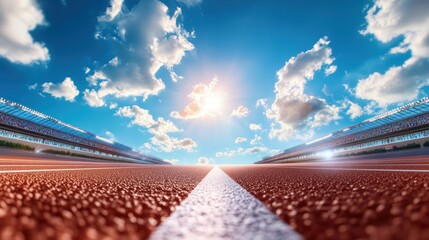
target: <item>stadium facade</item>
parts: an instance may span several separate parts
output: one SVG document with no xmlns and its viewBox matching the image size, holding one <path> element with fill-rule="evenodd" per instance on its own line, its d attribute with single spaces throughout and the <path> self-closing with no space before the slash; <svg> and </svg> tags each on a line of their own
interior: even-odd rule
<svg viewBox="0 0 429 240">
<path fill-rule="evenodd" d="M 50 150 L 68 152 L 95 158 L 106 159 L 118 161 L 135 162 L 153 164 L 169 164 L 158 158 L 138 152 L 129 147 L 99 136 L 66 123 L 16 103 L 0 98 L 0 140 L 28 145 L 34 147 L 36 152 Z"/>
<path fill-rule="evenodd" d="M 391 150 L 412 143 L 422 144 L 429 139 L 429 98 L 426 97 L 422 99 L 374 117 L 350 127 L 343 129 L 320 138 L 285 150 L 279 153 L 264 158 L 256 163 L 258 164 L 269 163 L 281 163 L 319 159 L 330 157 L 356 155 L 378 150 Z"/>
</svg>

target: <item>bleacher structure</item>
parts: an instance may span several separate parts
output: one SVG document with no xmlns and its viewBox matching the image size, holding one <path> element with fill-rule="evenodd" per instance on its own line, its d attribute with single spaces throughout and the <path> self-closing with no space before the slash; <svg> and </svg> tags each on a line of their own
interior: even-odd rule
<svg viewBox="0 0 429 240">
<path fill-rule="evenodd" d="M 256 163 L 258 164 L 269 163 L 280 163 L 318 159 L 328 156 L 344 156 L 362 153 L 362 152 L 377 149 L 383 149 L 390 150 L 395 147 L 414 142 L 421 144 L 428 140 L 429 136 L 429 98 L 427 97 L 379 115 L 347 128 L 335 132 L 323 137 L 285 150 L 279 153 L 264 158 Z"/>
<path fill-rule="evenodd" d="M 153 164 L 168 164 L 168 163 L 156 157 L 138 152 L 129 147 L 81 129 L 26 107 L 17 103 L 0 98 L 0 140 L 26 144 L 35 147 L 36 151 L 49 150 L 65 151 L 88 156 L 96 158 L 130 162 L 135 162 Z"/>
</svg>

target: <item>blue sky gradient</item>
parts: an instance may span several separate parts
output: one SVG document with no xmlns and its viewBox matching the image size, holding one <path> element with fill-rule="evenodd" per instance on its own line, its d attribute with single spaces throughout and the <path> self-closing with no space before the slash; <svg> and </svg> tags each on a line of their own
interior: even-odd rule
<svg viewBox="0 0 429 240">
<path fill-rule="evenodd" d="M 428 17 L 415 6 L 428 10 L 428 4 L 421 0 L 383 1 L 266 1 L 163 0 L 59 1 L 21 0 L 24 6 L 37 10 L 43 19 L 31 12 L 14 7 L 12 0 L 0 4 L 0 13 L 6 14 L 0 26 L 0 93 L 2 97 L 19 103 L 89 131 L 179 164 L 193 164 L 207 160 L 216 164 L 239 164 L 252 163 L 262 157 L 354 124 L 382 112 L 426 95 L 429 77 L 428 43 L 419 40 L 429 36 Z M 11 32 L 9 27 L 17 23 L 12 16 L 26 16 L 28 27 Z M 200 103 L 198 111 L 184 112 L 185 107 Z M 103 73 L 104 77 L 96 79 L 92 85 L 90 78 L 96 72 Z M 155 91 L 150 81 L 158 81 L 164 86 Z M 23 42 L 18 34 L 29 34 L 31 41 Z M 98 102 L 87 96 L 91 91 L 99 95 Z M 46 54 L 35 54 L 30 49 L 46 49 Z M 111 86 L 127 83 L 128 89 L 118 89 Z M 390 19 L 397 19 L 387 26 L 379 23 Z M 260 129 L 250 130 L 249 124 L 259 125 Z M 117 13 L 108 12 L 116 3 Z M 129 88 L 142 91 L 130 95 Z M 110 92 L 103 95 L 103 83 Z M 175 82 L 171 75 L 176 75 L 179 79 Z M 195 98 L 188 97 L 194 91 Z"/>
</svg>

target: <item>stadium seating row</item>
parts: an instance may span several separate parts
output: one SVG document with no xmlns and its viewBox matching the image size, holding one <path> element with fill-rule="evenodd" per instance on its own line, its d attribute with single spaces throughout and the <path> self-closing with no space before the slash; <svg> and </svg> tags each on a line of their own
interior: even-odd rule
<svg viewBox="0 0 429 240">
<path fill-rule="evenodd" d="M 323 149 L 327 149 L 355 142 L 382 136 L 397 132 L 404 131 L 417 127 L 429 125 L 429 112 L 424 114 L 412 117 L 370 129 L 348 135 L 336 138 L 333 136 L 322 141 L 300 147 L 294 151 L 289 151 L 282 154 L 276 155 L 270 158 L 264 159 L 264 161 L 275 161 L 281 159 L 289 158 L 297 156 L 311 152 L 319 151 Z"/>
</svg>

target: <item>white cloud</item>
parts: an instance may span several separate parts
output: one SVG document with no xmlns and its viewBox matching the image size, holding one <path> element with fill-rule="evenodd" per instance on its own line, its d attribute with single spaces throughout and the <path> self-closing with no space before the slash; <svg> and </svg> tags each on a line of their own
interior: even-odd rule
<svg viewBox="0 0 429 240">
<path fill-rule="evenodd" d="M 177 139 L 177 138 L 170 137 L 169 135 L 163 133 L 159 133 L 154 135 L 151 139 L 151 143 L 156 146 L 161 150 L 165 152 L 171 152 L 174 150 L 184 150 L 188 152 L 190 152 L 194 150 L 197 146 L 196 142 L 190 138 Z"/>
<path fill-rule="evenodd" d="M 376 0 L 371 8 L 369 8 L 366 16 L 367 26 L 361 33 L 365 35 L 370 34 L 383 43 L 387 43 L 398 37 L 402 37 L 401 42 L 390 50 L 391 54 L 410 52 L 412 56 L 400 66 L 391 66 L 385 73 L 375 72 L 369 75 L 367 78 L 359 80 L 356 89 L 356 96 L 363 99 L 376 101 L 380 106 L 384 107 L 390 104 L 411 101 L 418 97 L 421 88 L 425 86 L 429 85 L 429 27 L 429 15 L 426 13 L 429 8 L 429 1 L 421 0 L 403 0 L 399 1 L 381 0 Z"/>
<path fill-rule="evenodd" d="M 0 55 L 13 63 L 28 64 L 35 62 L 40 62 L 49 60 L 50 58 L 48 50 L 44 45 L 44 43 L 34 42 L 33 38 L 30 33 L 33 30 L 39 25 L 45 24 L 43 12 L 42 11 L 37 4 L 35 0 L 0 0 Z"/>
<path fill-rule="evenodd" d="M 231 158 L 237 155 L 242 154 L 243 150 L 243 148 L 240 148 L 236 150 L 232 149 L 233 150 L 226 150 L 223 152 L 218 152 L 216 153 L 216 157 L 226 157 Z"/>
<path fill-rule="evenodd" d="M 330 95 L 328 89 L 327 85 L 325 84 L 324 83 L 322 90 L 323 93 L 327 96 L 329 96 Z"/>
<path fill-rule="evenodd" d="M 118 106 L 118 104 L 116 103 L 112 103 L 109 105 L 109 109 L 116 109 Z"/>
<path fill-rule="evenodd" d="M 270 138 L 277 138 L 280 140 L 285 140 L 291 137 L 308 137 L 303 133 L 312 134 L 310 128 L 329 124 L 332 121 L 340 118 L 339 115 L 340 108 L 332 105 L 328 105 L 325 100 L 314 96 L 308 95 L 304 93 L 306 83 L 314 77 L 315 72 L 319 71 L 324 66 L 329 67 L 335 59 L 332 56 L 332 50 L 329 46 L 329 42 L 327 37 L 322 38 L 308 51 L 299 53 L 296 57 L 292 57 L 285 63 L 284 67 L 277 72 L 278 81 L 275 85 L 276 98 L 270 109 L 267 110 L 266 115 L 269 119 L 273 119 L 274 123 L 271 125 Z"/>
<path fill-rule="evenodd" d="M 143 148 L 147 150 L 152 150 L 156 151 L 158 150 L 154 148 L 150 143 L 147 142 L 143 144 L 140 148 Z M 143 151 L 145 151 L 144 149 Z"/>
<path fill-rule="evenodd" d="M 131 121 L 132 124 L 142 126 L 146 128 L 149 128 L 155 125 L 156 123 L 149 111 L 145 109 L 143 109 L 136 105 L 132 105 L 134 106 L 127 106 L 119 108 L 116 112 L 116 115 L 124 117 L 133 118 L 132 123 Z"/>
<path fill-rule="evenodd" d="M 267 99 L 265 98 L 263 99 L 258 99 L 256 103 L 256 107 L 262 106 L 264 109 L 268 109 Z"/>
<path fill-rule="evenodd" d="M 349 94 L 354 95 L 354 92 L 352 88 L 347 84 L 343 84 L 344 89 L 349 93 Z"/>
<path fill-rule="evenodd" d="M 89 83 L 91 86 L 96 86 L 98 82 L 98 81 L 103 80 L 108 80 L 108 79 L 104 74 L 103 72 L 99 71 L 95 71 L 93 74 L 87 77 L 86 78 L 86 79 Z"/>
<path fill-rule="evenodd" d="M 200 165 L 206 165 L 210 164 L 210 160 L 206 157 L 199 157 L 197 161 L 197 164 Z"/>
<path fill-rule="evenodd" d="M 38 83 L 35 83 L 31 85 L 27 88 L 30 90 L 34 90 L 38 87 Z"/>
<path fill-rule="evenodd" d="M 173 71 L 170 71 L 170 78 L 171 78 L 173 82 L 178 82 L 179 80 L 183 80 L 183 76 L 178 75 L 178 74 Z"/>
<path fill-rule="evenodd" d="M 64 81 L 61 83 L 55 84 L 51 82 L 46 82 L 42 84 L 43 92 L 51 95 L 56 98 L 63 98 L 68 101 L 72 102 L 76 99 L 74 98 L 79 95 L 79 91 L 70 77 L 66 77 Z"/>
<path fill-rule="evenodd" d="M 257 146 L 245 149 L 241 148 L 241 147 L 237 149 L 227 149 L 223 152 L 216 152 L 216 157 L 218 158 L 222 157 L 226 157 L 230 158 L 234 157 L 238 155 L 243 155 L 254 154 L 258 153 L 265 152 L 269 151 L 269 149 L 265 147 L 255 147 Z"/>
<path fill-rule="evenodd" d="M 346 114 L 350 115 L 350 118 L 353 119 L 354 119 L 362 115 L 363 115 L 364 112 L 361 106 L 356 103 L 349 101 L 348 102 L 348 103 L 350 106 L 346 113 Z"/>
<path fill-rule="evenodd" d="M 243 106 L 240 106 L 238 107 L 232 111 L 231 116 L 237 117 L 239 118 L 246 117 L 248 115 L 249 111 L 247 107 Z"/>
<path fill-rule="evenodd" d="M 218 114 L 217 109 L 211 109 L 210 104 L 211 106 L 211 101 L 216 100 L 220 100 L 221 96 L 218 95 L 217 88 L 218 79 L 215 78 L 208 84 L 201 83 L 194 86 L 192 92 L 187 96 L 192 100 L 183 110 L 179 111 L 174 111 L 170 113 L 171 117 L 179 119 L 195 119 L 207 116 L 213 116 Z"/>
<path fill-rule="evenodd" d="M 422 87 L 429 85 L 429 59 L 425 58 L 409 58 L 402 66 L 392 67 L 383 74 L 377 72 L 373 73 L 365 79 L 359 80 L 356 90 L 356 96 L 360 98 L 375 101 L 381 106 L 385 106 L 390 104 L 411 101 L 417 98 Z"/>
<path fill-rule="evenodd" d="M 245 150 L 245 154 L 254 154 L 268 151 L 269 149 L 265 147 L 251 147 L 253 148 L 249 148 Z"/>
<path fill-rule="evenodd" d="M 104 75 L 106 79 L 102 81 L 91 81 L 95 83 L 94 89 L 97 91 L 98 96 L 103 99 L 108 96 L 113 96 L 117 98 L 132 97 L 141 97 L 145 100 L 152 95 L 156 95 L 166 87 L 162 79 L 156 76 L 157 72 L 162 68 L 172 71 L 173 67 L 179 64 L 186 53 L 194 49 L 193 44 L 188 40 L 194 37 L 194 34 L 186 31 L 183 26 L 178 20 L 182 14 L 181 9 L 177 8 L 171 17 L 169 14 L 169 10 L 167 6 L 158 0 L 150 0 L 148 1 L 141 1 L 130 9 L 130 11 L 117 14 L 112 21 L 100 21 L 97 27 L 96 39 L 108 41 L 117 53 L 116 57 L 118 61 L 113 60 L 96 69 L 95 72 L 100 72 Z M 111 14 L 115 15 L 112 7 Z M 126 8 L 122 4 L 122 9 Z M 113 4 L 118 1 L 112 1 Z"/>
<path fill-rule="evenodd" d="M 118 66 L 119 64 L 119 58 L 117 57 L 115 57 L 109 61 L 109 64 L 112 66 Z"/>
<path fill-rule="evenodd" d="M 117 110 L 115 114 L 116 115 L 129 118 L 132 118 L 131 124 L 141 126 L 147 129 L 149 133 L 153 135 L 150 140 L 152 145 L 157 147 L 160 150 L 166 152 L 170 152 L 174 150 L 185 150 L 189 152 L 193 151 L 197 145 L 195 141 L 190 138 L 185 138 L 181 139 L 175 138 L 170 136 L 169 133 L 176 133 L 181 131 L 174 125 L 174 123 L 161 117 L 159 117 L 156 121 L 147 109 L 143 109 L 136 105 L 128 106 L 122 107 Z"/>
<path fill-rule="evenodd" d="M 235 143 L 240 143 L 245 142 L 248 140 L 246 138 L 242 137 L 238 137 L 235 139 Z"/>
<path fill-rule="evenodd" d="M 177 0 L 182 3 L 183 3 L 189 7 L 191 7 L 199 4 L 202 3 L 203 0 Z"/>
<path fill-rule="evenodd" d="M 249 125 L 249 129 L 252 131 L 255 131 L 262 130 L 262 128 L 260 124 L 255 124 L 253 123 Z"/>
<path fill-rule="evenodd" d="M 325 75 L 328 76 L 336 72 L 337 68 L 337 66 L 335 65 L 331 65 L 325 69 Z"/>
<path fill-rule="evenodd" d="M 115 138 L 114 134 L 109 131 L 106 131 L 105 134 L 108 138 L 108 139 L 112 141 L 116 141 Z"/>
<path fill-rule="evenodd" d="M 105 15 L 98 17 L 98 21 L 102 21 L 109 22 L 113 20 L 121 11 L 124 0 L 111 0 L 110 3 L 110 7 L 106 9 Z"/>
<path fill-rule="evenodd" d="M 251 145 L 255 145 L 259 143 L 261 140 L 261 136 L 260 136 L 256 134 L 255 135 L 254 137 L 250 142 Z"/>
<path fill-rule="evenodd" d="M 105 105 L 105 104 L 104 100 L 100 97 L 96 91 L 92 89 L 92 90 L 87 89 L 84 91 L 84 95 L 83 98 L 87 103 L 89 106 L 94 107 L 101 107 Z"/>
</svg>

